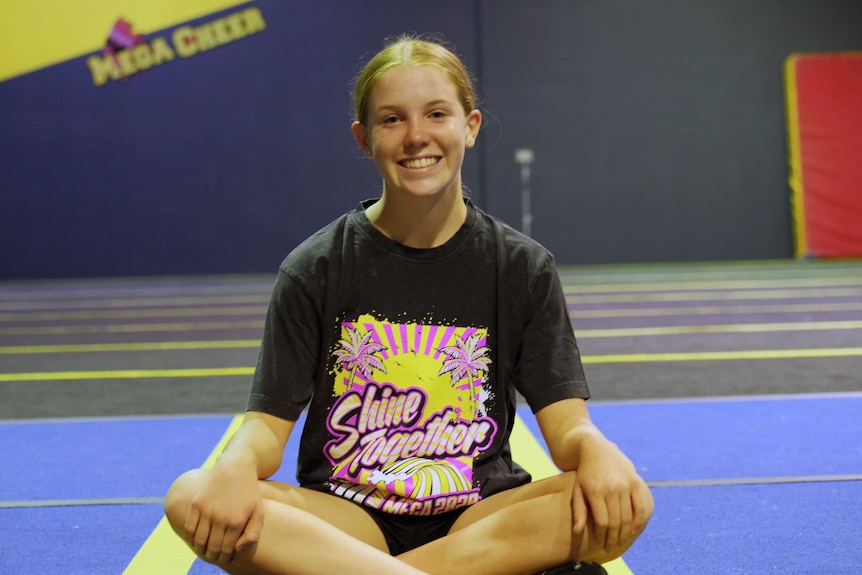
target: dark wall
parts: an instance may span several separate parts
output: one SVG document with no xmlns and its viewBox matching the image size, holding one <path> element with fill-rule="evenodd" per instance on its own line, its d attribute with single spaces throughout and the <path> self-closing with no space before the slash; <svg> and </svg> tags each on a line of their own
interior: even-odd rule
<svg viewBox="0 0 862 575">
<path fill-rule="evenodd" d="M 533 235 L 551 248 L 563 263 L 593 263 L 781 258 L 792 256 L 782 65 L 792 52 L 839 51 L 862 48 L 862 3 L 857 0 L 666 0 L 660 3 L 631 0 L 546 0 L 537 3 L 514 0 L 484 1 L 481 19 L 485 107 L 494 114 L 485 135 L 487 208 L 513 223 L 520 222 L 520 170 L 513 160 L 514 148 L 529 147 L 536 151 L 531 180 L 534 218 Z"/>
<path fill-rule="evenodd" d="M 322 225 L 380 190 L 379 179 L 350 137 L 349 84 L 363 56 L 378 50 L 384 37 L 406 31 L 434 31 L 447 37 L 479 77 L 486 122 L 478 147 L 469 154 L 463 176 L 479 205 L 519 227 L 520 183 L 514 148 L 533 147 L 533 235 L 553 250 L 561 263 L 780 258 L 791 255 L 782 80 L 782 60 L 792 52 L 860 49 L 862 42 L 862 4 L 856 0 L 713 0 L 646 3 L 633 0 L 444 0 L 426 4 L 378 0 L 371 11 L 365 3 L 257 0 L 268 28 L 263 32 L 188 59 L 173 61 L 123 80 L 95 88 L 84 57 L 0 83 L 0 278 L 272 272 L 289 249 Z M 172 31 L 146 31 L 148 40 Z"/>
<path fill-rule="evenodd" d="M 343 0 L 335 2 L 261 0 L 189 23 L 193 27 L 250 6 L 258 6 L 266 23 L 266 30 L 186 59 L 179 58 L 124 79 L 95 87 L 84 57 L 0 83 L 0 278 L 17 278 L 273 272 L 289 250 L 325 223 L 356 206 L 360 200 L 380 194 L 380 179 L 351 137 L 350 84 L 365 56 L 382 48 L 384 38 L 407 31 L 435 30 L 449 38 L 469 66 L 476 67 L 474 5 L 457 0 L 423 3 L 377 0 L 372 14 L 364 3 Z M 475 189 L 477 162 L 464 167 L 464 179 Z M 173 34 L 170 29 L 146 34 L 148 41 Z"/>
</svg>

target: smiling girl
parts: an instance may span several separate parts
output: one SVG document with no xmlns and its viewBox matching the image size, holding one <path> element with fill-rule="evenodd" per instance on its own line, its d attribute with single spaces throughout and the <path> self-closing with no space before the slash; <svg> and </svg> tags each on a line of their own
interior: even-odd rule
<svg viewBox="0 0 862 575">
<path fill-rule="evenodd" d="M 467 150 L 474 146 L 482 123 L 469 74 L 455 54 L 440 43 L 409 36 L 391 42 L 367 64 L 355 83 L 353 136 L 384 179 L 381 197 L 366 201 L 306 240 L 284 259 L 275 284 L 245 420 L 211 470 L 193 470 L 180 477 L 169 490 L 165 506 L 169 523 L 199 556 L 233 574 L 462 574 L 605 573 L 599 564 L 621 555 L 644 529 L 654 508 L 651 495 L 629 459 L 591 423 L 585 401 L 589 394 L 553 257 L 545 248 L 475 207 L 462 193 L 461 168 Z M 515 420 L 516 390 L 528 401 L 560 475 L 535 482 L 512 460 L 508 440 Z M 306 415 L 299 452 L 296 486 L 268 480 L 280 468 L 285 445 L 303 411 Z"/>
</svg>

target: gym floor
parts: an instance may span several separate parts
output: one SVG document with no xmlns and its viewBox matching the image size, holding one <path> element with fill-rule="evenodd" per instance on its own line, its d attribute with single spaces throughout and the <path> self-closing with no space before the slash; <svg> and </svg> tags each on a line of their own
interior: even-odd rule
<svg viewBox="0 0 862 575">
<path fill-rule="evenodd" d="M 706 575 L 736 573 L 862 573 L 858 519 L 862 502 L 862 261 L 769 261 L 763 262 L 575 267 L 560 269 L 592 392 L 591 413 L 600 427 L 628 453 L 652 487 L 657 509 L 647 532 L 609 571 L 615 575 L 687 572 Z M 81 574 L 114 573 L 204 574 L 220 571 L 190 557 L 161 522 L 161 499 L 171 480 L 184 470 L 209 462 L 243 411 L 273 276 L 227 276 L 0 282 L 0 447 L 6 455 L 0 470 L 0 573 Z M 521 423 L 513 437 L 514 456 L 538 477 L 553 473 L 528 409 L 520 408 Z M 292 480 L 292 463 L 279 472 L 280 479 Z"/>
</svg>

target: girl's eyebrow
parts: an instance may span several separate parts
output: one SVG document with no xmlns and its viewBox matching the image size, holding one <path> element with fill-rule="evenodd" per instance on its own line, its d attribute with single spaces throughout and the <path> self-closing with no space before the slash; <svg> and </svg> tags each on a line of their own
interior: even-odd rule
<svg viewBox="0 0 862 575">
<path fill-rule="evenodd" d="M 455 104 L 451 101 L 447 99 L 437 99 L 432 101 L 431 101 L 426 104 L 427 107 L 444 106 L 454 106 Z"/>
<path fill-rule="evenodd" d="M 440 98 L 438 99 L 432 100 L 424 104 L 424 108 L 439 107 L 437 106 L 450 107 L 454 107 L 456 104 L 447 99 Z M 405 106 L 394 104 L 383 104 L 375 108 L 375 112 L 379 113 L 387 111 L 401 111 Z"/>
</svg>

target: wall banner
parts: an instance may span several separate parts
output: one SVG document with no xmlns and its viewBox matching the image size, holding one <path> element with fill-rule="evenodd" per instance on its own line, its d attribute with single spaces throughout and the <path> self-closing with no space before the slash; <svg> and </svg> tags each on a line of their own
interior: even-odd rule
<svg viewBox="0 0 862 575">
<path fill-rule="evenodd" d="M 235 42 L 265 30 L 266 23 L 259 8 L 251 7 L 212 20 L 196 26 L 180 25 L 166 35 L 148 39 L 134 32 L 133 22 L 119 18 L 109 32 L 108 39 L 102 53 L 91 56 L 86 60 L 94 86 L 103 86 L 110 82 L 126 79 L 134 75 L 175 60 L 189 58 L 221 46 Z"/>
</svg>

